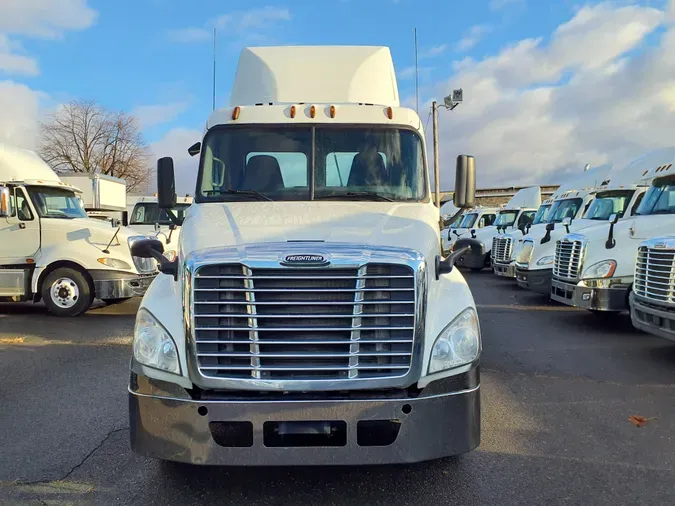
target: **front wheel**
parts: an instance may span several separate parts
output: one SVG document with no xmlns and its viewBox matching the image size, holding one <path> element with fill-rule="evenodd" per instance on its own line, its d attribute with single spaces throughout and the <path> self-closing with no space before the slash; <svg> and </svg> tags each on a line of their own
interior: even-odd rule
<svg viewBox="0 0 675 506">
<path fill-rule="evenodd" d="M 49 274 L 43 282 L 41 292 L 42 297 L 49 312 L 56 316 L 63 317 L 68 317 L 79 316 L 88 310 L 91 304 L 92 296 L 90 286 L 83 274 L 76 270 L 69 268 L 58 268 Z"/>
</svg>

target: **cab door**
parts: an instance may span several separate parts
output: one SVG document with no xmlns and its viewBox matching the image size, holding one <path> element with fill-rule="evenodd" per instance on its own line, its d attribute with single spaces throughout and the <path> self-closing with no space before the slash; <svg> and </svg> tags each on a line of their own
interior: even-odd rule
<svg viewBox="0 0 675 506">
<path fill-rule="evenodd" d="M 40 224 L 38 216 L 23 188 L 14 188 L 12 193 L 10 206 L 11 210 L 9 216 L 0 219 L 0 265 L 23 265 L 28 264 L 27 259 L 35 257 L 40 247 Z"/>
</svg>

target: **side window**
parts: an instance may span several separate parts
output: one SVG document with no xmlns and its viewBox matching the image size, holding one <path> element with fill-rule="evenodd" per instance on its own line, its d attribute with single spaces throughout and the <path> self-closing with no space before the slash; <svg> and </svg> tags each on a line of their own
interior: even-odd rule
<svg viewBox="0 0 675 506">
<path fill-rule="evenodd" d="M 644 192 L 639 195 L 638 196 L 632 208 L 631 207 L 630 215 L 634 215 L 638 208 L 644 196 L 645 196 L 646 192 Z"/>
<path fill-rule="evenodd" d="M 496 215 L 494 214 L 486 214 L 481 217 L 478 228 L 481 228 L 492 225 L 496 219 Z"/>
<path fill-rule="evenodd" d="M 533 222 L 536 211 L 528 211 L 522 213 L 518 221 L 518 226 L 525 224 L 531 223 Z"/>
<path fill-rule="evenodd" d="M 247 155 L 246 160 L 247 165 L 252 157 L 259 155 L 264 155 L 276 158 L 283 181 L 283 187 L 287 188 L 300 187 L 308 187 L 308 162 L 307 157 L 304 153 L 294 152 L 252 152 Z"/>
<path fill-rule="evenodd" d="M 27 197 L 21 189 L 17 189 L 15 195 L 17 215 L 21 221 L 29 221 L 33 220 L 33 215 L 30 208 Z"/>
</svg>

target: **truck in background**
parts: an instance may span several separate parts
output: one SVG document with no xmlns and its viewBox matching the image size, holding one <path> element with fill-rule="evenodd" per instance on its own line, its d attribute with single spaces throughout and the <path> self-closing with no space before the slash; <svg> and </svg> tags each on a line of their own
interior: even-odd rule
<svg viewBox="0 0 675 506">
<path fill-rule="evenodd" d="M 675 146 L 651 152 L 638 158 L 612 180 L 623 180 L 639 184 L 627 184 L 621 189 L 614 189 L 609 196 L 596 200 L 598 211 L 602 216 L 601 223 L 564 236 L 557 240 L 550 298 L 562 303 L 594 312 L 619 312 L 629 309 L 629 294 L 634 282 L 634 272 L 639 243 L 657 234 L 675 232 L 675 200 L 669 200 L 675 193 L 670 193 L 670 176 L 675 158 Z M 599 210 L 601 204 L 606 210 Z"/>
<path fill-rule="evenodd" d="M 471 229 L 481 229 L 493 225 L 496 219 L 499 208 L 495 207 L 489 207 L 475 206 L 471 208 L 464 210 L 461 215 L 461 220 L 457 226 L 447 228 L 442 230 L 441 235 L 443 250 L 447 252 L 451 250 L 453 243 L 458 239 L 470 233 Z"/>
<path fill-rule="evenodd" d="M 653 237 L 640 243 L 637 253 L 637 260 L 635 265 L 633 289 L 629 297 L 631 319 L 634 327 L 643 331 L 675 342 L 675 235 Z M 671 210 L 668 214 L 675 214 L 675 181 L 672 181 L 668 190 Z"/>
<path fill-rule="evenodd" d="M 188 207 L 193 203 L 193 198 L 189 196 L 181 197 L 177 197 L 176 205 L 169 210 L 160 209 L 157 196 L 140 196 L 134 199 L 134 203 L 129 215 L 129 226 L 140 233 L 145 235 L 157 237 L 163 244 L 168 255 L 175 254 L 175 246 L 178 242 L 181 227 L 177 224 L 182 222 Z M 176 216 L 178 220 L 171 220 Z"/>
<path fill-rule="evenodd" d="M 153 238 L 133 244 L 134 255 L 158 259 L 162 271 L 142 300 L 135 327 L 129 386 L 130 437 L 132 450 L 148 456 L 197 464 L 244 465 L 348 465 L 422 461 L 471 451 L 480 444 L 480 330 L 475 303 L 463 275 L 453 265 L 456 255 L 442 257 L 438 207 L 432 200 L 423 124 L 414 110 L 400 106 L 392 59 L 388 47 L 309 46 L 248 48 L 242 50 L 228 107 L 215 110 L 208 119 L 203 140 L 190 148 L 200 159 L 194 203 L 187 209 L 175 261 L 164 258 L 162 242 Z M 455 204 L 461 208 L 473 206 L 475 190 L 474 158 L 458 157 Z M 157 166 L 159 207 L 169 210 L 176 204 L 173 160 L 162 157 Z"/>
<path fill-rule="evenodd" d="M 87 217 L 80 189 L 63 182 L 36 153 L 0 143 L 0 301 L 43 301 L 50 313 L 59 316 L 77 316 L 87 311 L 95 298 L 112 303 L 143 294 L 157 274 L 156 261 L 131 256 L 131 246 L 142 237 L 123 227 L 112 228 L 109 223 Z"/>
<path fill-rule="evenodd" d="M 494 240 L 498 234 L 516 230 L 523 230 L 533 222 L 537 210 L 541 204 L 541 191 L 539 186 L 520 189 L 498 212 L 494 224 L 477 230 L 471 229 L 471 238 L 458 238 L 451 248 L 455 249 L 464 245 L 472 247 L 469 251 L 458 258 L 456 265 L 470 269 L 477 272 L 486 267 L 490 267 Z M 494 250 L 499 254 L 501 252 Z"/>
</svg>

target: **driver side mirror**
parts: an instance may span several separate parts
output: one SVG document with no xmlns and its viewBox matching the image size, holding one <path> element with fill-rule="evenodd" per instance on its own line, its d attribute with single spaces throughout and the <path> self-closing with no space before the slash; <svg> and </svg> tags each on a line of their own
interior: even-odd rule
<svg viewBox="0 0 675 506">
<path fill-rule="evenodd" d="M 468 208 L 474 206 L 475 196 L 475 157 L 468 155 L 460 155 L 457 157 L 456 168 L 455 189 L 453 197 L 454 205 L 459 208 Z"/>
<path fill-rule="evenodd" d="M 201 142 L 197 142 L 188 148 L 188 153 L 193 157 L 200 153 L 201 151 Z"/>
<path fill-rule="evenodd" d="M 562 224 L 567 227 L 568 226 L 571 224 L 572 220 L 570 217 L 567 217 L 562 220 Z"/>
<path fill-rule="evenodd" d="M 10 189 L 6 187 L 0 187 L 0 217 L 9 217 L 11 213 L 10 205 L 11 197 Z"/>
<path fill-rule="evenodd" d="M 546 231 L 553 231 L 555 228 L 555 224 L 553 223 L 548 223 L 546 226 Z"/>
<path fill-rule="evenodd" d="M 618 222 L 619 216 L 617 213 L 612 213 L 609 218 L 609 222 L 612 224 L 616 224 Z"/>
<path fill-rule="evenodd" d="M 177 198 L 175 190 L 174 163 L 172 157 L 163 157 L 158 160 L 157 165 L 157 177 L 158 199 L 158 205 L 160 209 L 170 209 L 176 206 Z"/>
</svg>

